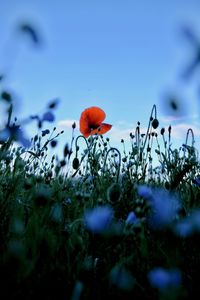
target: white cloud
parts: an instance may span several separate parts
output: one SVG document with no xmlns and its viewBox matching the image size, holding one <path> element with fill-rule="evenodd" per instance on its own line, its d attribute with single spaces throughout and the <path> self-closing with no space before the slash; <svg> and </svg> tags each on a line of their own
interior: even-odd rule
<svg viewBox="0 0 200 300">
<path fill-rule="evenodd" d="M 130 141 L 130 134 L 131 132 L 134 136 L 137 124 L 132 124 L 125 121 L 119 121 L 116 125 L 112 127 L 110 131 L 106 134 L 110 139 L 111 144 L 116 143 L 120 144 L 121 139 L 124 139 L 125 143 Z M 185 142 L 187 132 L 190 127 L 193 130 L 194 134 L 194 138 L 200 137 L 200 126 L 194 124 L 189 122 L 184 122 L 176 124 L 173 125 L 173 121 L 171 125 L 172 126 L 171 133 L 172 139 L 172 143 L 177 142 L 177 139 L 181 144 Z M 68 119 L 64 120 L 60 120 L 58 123 L 58 127 L 59 126 L 61 130 L 67 130 L 67 129 L 71 130 L 72 129 L 72 125 L 75 121 L 76 125 L 76 130 L 79 130 L 78 126 L 79 122 L 78 120 Z M 166 119 L 162 119 L 163 123 L 169 123 L 167 124 L 169 125 L 165 126 L 160 125 L 157 130 L 155 130 L 158 134 L 159 138 L 161 138 L 160 133 L 161 128 L 165 127 L 165 131 L 167 135 L 168 133 L 168 128 L 170 124 Z M 147 127 L 140 127 L 140 133 L 144 133 L 144 135 L 147 131 Z"/>
<path fill-rule="evenodd" d="M 107 133 L 109 136 L 111 140 L 112 143 L 112 141 L 116 142 L 120 142 L 122 138 L 125 141 L 130 141 L 130 134 L 131 132 L 134 136 L 136 130 L 137 124 L 133 125 L 134 124 L 128 124 L 127 122 L 123 121 L 119 121 L 115 127 L 114 125 L 108 133 Z M 140 133 L 142 134 L 147 132 L 147 128 L 143 127 L 145 128 L 140 127 Z M 121 125 L 122 123 L 122 127 Z"/>
<path fill-rule="evenodd" d="M 67 119 L 65 120 L 61 120 L 58 122 L 58 126 L 63 129 L 72 129 L 72 125 L 75 121 L 76 125 L 77 126 L 79 122 L 78 120 Z"/>
<path fill-rule="evenodd" d="M 197 127 L 197 126 L 190 123 L 182 123 L 180 124 L 172 125 L 172 132 L 171 130 L 172 137 L 180 139 L 185 138 L 188 130 L 190 127 L 193 131 L 194 135 L 194 137 L 200 137 L 200 127 Z"/>
<path fill-rule="evenodd" d="M 166 115 L 168 116 L 161 116 L 159 119 L 161 122 L 170 124 L 172 122 L 186 122 L 188 119 L 188 117 L 184 116 Z M 197 120 L 199 118 L 198 114 L 194 114 L 190 116 L 189 119 L 192 120 Z"/>
</svg>

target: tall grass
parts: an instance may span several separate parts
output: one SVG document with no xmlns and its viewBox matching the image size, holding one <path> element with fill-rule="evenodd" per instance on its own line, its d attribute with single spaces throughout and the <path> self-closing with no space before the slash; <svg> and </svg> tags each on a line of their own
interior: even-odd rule
<svg viewBox="0 0 200 300">
<path fill-rule="evenodd" d="M 8 105 L 6 121 L 0 132 L 0 299 L 69 299 L 73 300 L 88 299 L 170 299 L 196 299 L 200 293 L 199 277 L 200 271 L 200 164 L 192 129 L 188 128 L 185 139 L 178 149 L 173 147 L 172 134 L 173 127 L 160 128 L 155 104 L 149 116 L 147 131 L 142 133 L 139 121 L 134 132 L 130 132 L 130 146 L 128 151 L 122 138 L 122 150 L 113 147 L 110 138 L 97 134 L 86 138 L 81 135 L 75 138 L 74 131 L 77 124 L 72 124 L 72 138 L 64 147 L 61 159 L 55 154 L 51 155 L 51 148 L 56 149 L 57 142 L 62 136 L 63 131 L 44 129 L 44 122 L 54 123 L 54 110 L 57 105 L 57 99 L 48 104 L 47 111 L 40 115 L 34 115 L 20 123 L 13 116 L 13 97 L 7 90 L 1 89 L 1 101 Z M 24 130 L 24 124 L 30 121 L 37 123 L 38 132 L 29 142 Z M 30 34 L 34 44 L 39 41 L 33 28 L 23 23 L 22 30 Z M 173 109 L 178 110 L 174 101 L 170 103 Z M 0 82 L 4 79 L 0 75 Z"/>
<path fill-rule="evenodd" d="M 71 143 L 67 144 L 63 152 L 63 158 L 59 159 L 54 155 L 47 160 L 49 148 L 56 146 L 56 140 L 61 133 L 56 133 L 56 128 L 50 133 L 41 129 L 41 133 L 35 136 L 28 147 L 18 146 L 17 142 L 24 144 L 24 140 L 16 122 L 12 120 L 11 109 L 8 113 L 8 121 L 5 128 L 1 131 L 0 162 L 0 241 L 1 299 L 33 299 L 40 297 L 47 299 L 102 299 L 106 296 L 110 299 L 184 299 L 193 298 L 195 292 L 199 290 L 199 248 L 198 244 L 200 228 L 199 198 L 200 194 L 199 163 L 197 151 L 194 146 L 194 137 L 191 129 L 187 131 L 185 143 L 178 149 L 173 149 L 171 141 L 171 127 L 166 131 L 160 127 L 156 116 L 152 115 L 157 106 L 153 106 L 146 135 L 140 133 L 139 122 L 134 133 L 130 133 L 131 150 L 127 152 L 125 148 L 121 152 L 112 146 L 109 139 L 101 135 L 91 136 L 87 139 L 80 135 L 75 139 L 73 133 Z M 80 139 L 84 140 L 85 148 L 81 150 L 79 145 Z M 153 158 L 156 153 L 158 165 L 154 166 Z M 191 134 L 192 140 L 190 145 L 188 141 Z M 72 133 L 75 127 L 73 123 Z"/>
</svg>

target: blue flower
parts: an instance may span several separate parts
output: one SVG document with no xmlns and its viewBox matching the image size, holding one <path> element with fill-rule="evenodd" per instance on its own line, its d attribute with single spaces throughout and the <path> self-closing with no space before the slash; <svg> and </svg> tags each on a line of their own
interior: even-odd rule
<svg viewBox="0 0 200 300">
<path fill-rule="evenodd" d="M 124 222 L 128 225 L 133 225 L 138 222 L 138 220 L 134 212 L 132 210 L 128 215 L 126 221 Z"/>
<path fill-rule="evenodd" d="M 174 228 L 175 233 L 179 236 L 183 237 L 184 238 L 190 236 L 195 233 L 199 233 L 200 231 L 200 210 L 198 209 L 197 209 L 192 212 L 186 217 L 180 220 L 177 223 Z"/>
<path fill-rule="evenodd" d="M 42 130 L 42 136 L 44 136 L 50 133 L 49 129 L 45 129 L 47 130 Z"/>
<path fill-rule="evenodd" d="M 191 218 L 185 218 L 181 220 L 175 225 L 174 229 L 176 234 L 181 237 L 185 238 L 191 235 L 194 231 L 193 225 L 190 219 Z"/>
<path fill-rule="evenodd" d="M 137 188 L 138 195 L 148 200 L 150 200 L 152 196 L 152 189 L 146 185 L 139 185 Z"/>
<path fill-rule="evenodd" d="M 42 122 L 43 121 L 53 122 L 55 119 L 54 115 L 51 111 L 47 111 L 49 112 L 44 113 L 42 118 Z"/>
<path fill-rule="evenodd" d="M 12 126 L 7 126 L 1 131 L 0 132 L 0 143 L 5 142 L 10 138 L 12 140 L 21 143 L 24 148 L 29 148 L 31 144 L 30 140 L 29 139 L 25 137 L 24 133 L 20 127 L 21 126 L 13 124 Z"/>
<path fill-rule="evenodd" d="M 98 206 L 93 209 L 87 210 L 84 215 L 84 219 L 86 228 L 90 231 L 94 233 L 104 233 L 110 227 L 112 219 L 113 219 L 113 211 L 111 207 L 107 206 Z"/>
<path fill-rule="evenodd" d="M 149 224 L 156 229 L 158 229 L 166 226 L 171 225 L 171 222 L 174 221 L 181 206 L 180 203 L 179 199 L 173 194 L 168 191 L 165 190 L 160 188 L 151 188 L 144 185 L 145 186 L 138 186 L 138 194 L 148 201 L 151 206 L 152 212 L 151 210 L 151 214 L 149 218 Z"/>
<path fill-rule="evenodd" d="M 181 282 L 181 272 L 177 269 L 166 270 L 166 269 L 159 267 L 158 268 L 152 269 L 148 274 L 148 279 L 152 287 L 156 288 L 163 291 L 171 288 L 176 288 L 180 286 Z"/>
<path fill-rule="evenodd" d="M 10 136 L 10 132 L 8 128 L 4 128 L 4 129 L 0 131 L 0 143 L 2 143 L 6 141 Z"/>
<path fill-rule="evenodd" d="M 164 190 L 158 189 L 160 190 L 155 191 L 152 203 L 152 211 L 153 209 L 152 215 L 150 218 L 153 226 L 160 227 L 166 226 L 171 224 L 175 219 L 179 210 L 180 210 L 180 203 L 178 199 L 172 194 Z"/>
</svg>

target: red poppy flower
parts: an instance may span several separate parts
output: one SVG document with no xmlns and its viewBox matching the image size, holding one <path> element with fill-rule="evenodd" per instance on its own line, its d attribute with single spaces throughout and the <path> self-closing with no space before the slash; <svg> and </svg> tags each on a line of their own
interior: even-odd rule
<svg viewBox="0 0 200 300">
<path fill-rule="evenodd" d="M 103 134 L 110 130 L 112 126 L 112 125 L 104 123 L 102 123 L 104 120 L 106 116 L 105 112 L 101 109 L 98 107 L 93 106 L 93 107 L 88 108 L 83 111 L 80 118 L 80 131 L 83 135 L 83 136 L 87 138 L 89 136 L 97 133 L 98 134 Z"/>
</svg>

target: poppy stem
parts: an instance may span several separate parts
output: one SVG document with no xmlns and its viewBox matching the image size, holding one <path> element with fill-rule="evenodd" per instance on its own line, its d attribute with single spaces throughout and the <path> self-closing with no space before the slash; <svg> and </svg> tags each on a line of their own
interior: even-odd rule
<svg viewBox="0 0 200 300">
<path fill-rule="evenodd" d="M 77 173 L 79 169 L 82 162 L 88 153 L 90 158 L 91 157 L 92 157 L 91 153 L 90 149 L 91 151 L 91 146 L 89 146 L 87 139 L 82 135 L 80 135 L 76 138 L 75 143 L 76 153 L 75 157 L 77 158 L 77 153 L 79 148 L 77 144 L 79 139 L 82 138 L 83 138 L 86 144 L 88 152 L 84 155 L 84 158 L 83 156 L 80 162 L 78 170 L 74 173 L 76 174 Z M 94 175 L 92 164 L 90 164 L 91 174 L 92 174 L 93 182 L 94 184 L 94 178 L 93 174 Z"/>
<path fill-rule="evenodd" d="M 87 147 L 89 151 L 89 147 L 88 142 L 84 136 L 83 135 L 79 135 L 76 139 L 75 141 L 76 153 L 76 157 L 77 155 L 77 151 L 78 147 L 77 143 L 80 138 L 83 138 L 87 146 Z"/>
<path fill-rule="evenodd" d="M 151 125 L 153 118 L 153 112 L 155 115 L 155 120 L 157 117 L 157 109 L 155 103 L 152 108 L 149 120 L 149 122 L 146 134 L 144 143 L 140 153 L 140 157 L 142 160 L 142 154 L 146 145 L 147 140 L 151 126 Z"/>
<path fill-rule="evenodd" d="M 116 182 L 118 182 L 119 178 L 120 171 L 121 165 L 121 154 L 119 150 L 116 148 L 112 147 L 107 151 L 106 155 L 103 168 L 103 172 L 105 169 L 106 163 L 109 152 L 114 151 L 112 152 L 116 151 L 118 153 L 119 159 L 119 164 L 117 170 L 117 175 Z"/>
<path fill-rule="evenodd" d="M 191 133 L 191 146 L 194 147 L 194 143 L 195 143 L 193 130 L 192 130 L 190 127 L 187 131 L 185 143 L 184 152 L 184 157 L 185 159 L 185 154 L 188 144 L 189 133 Z"/>
</svg>

